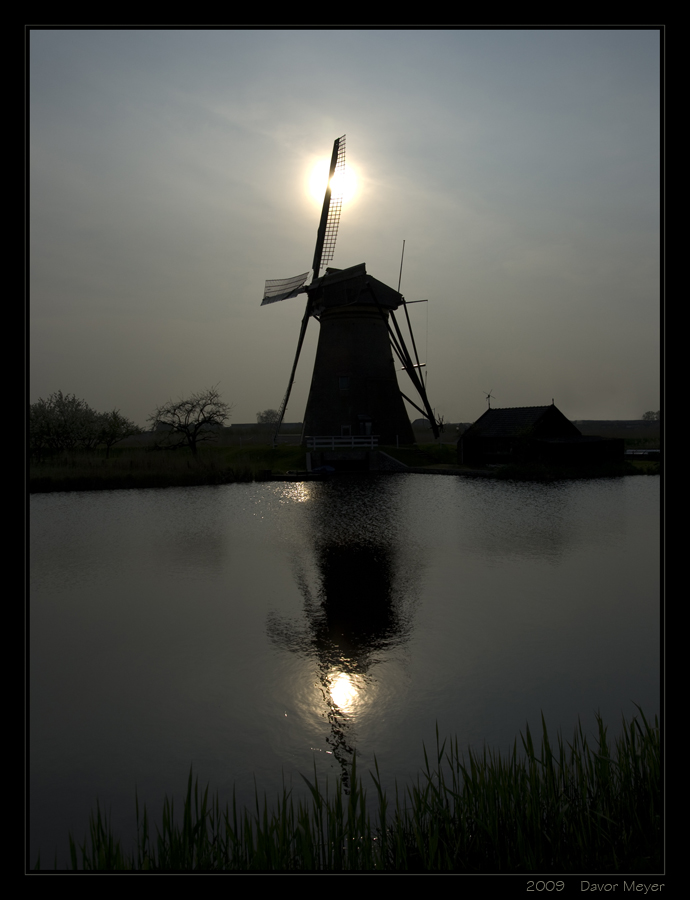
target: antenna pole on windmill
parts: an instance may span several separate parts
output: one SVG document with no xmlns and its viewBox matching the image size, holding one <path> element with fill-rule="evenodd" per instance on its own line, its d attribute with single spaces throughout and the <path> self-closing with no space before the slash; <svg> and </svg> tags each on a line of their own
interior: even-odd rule
<svg viewBox="0 0 690 900">
<path fill-rule="evenodd" d="M 402 272 L 404 255 L 405 244 L 405 240 L 403 240 L 400 269 L 398 287 L 398 294 L 400 291 Z"/>
</svg>

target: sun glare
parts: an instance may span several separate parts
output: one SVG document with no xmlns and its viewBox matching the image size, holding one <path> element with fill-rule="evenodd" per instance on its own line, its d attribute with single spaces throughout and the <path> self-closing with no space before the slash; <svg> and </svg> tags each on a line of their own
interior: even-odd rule
<svg viewBox="0 0 690 900">
<path fill-rule="evenodd" d="M 357 702 L 359 693 L 354 679 L 346 673 L 339 673 L 332 681 L 330 687 L 330 694 L 333 701 L 337 707 L 344 711 L 351 711 Z"/>
<path fill-rule="evenodd" d="M 312 166 L 308 181 L 308 192 L 312 199 L 321 206 L 323 202 L 329 171 L 329 159 L 321 159 Z M 351 167 L 346 164 L 343 176 L 335 175 L 331 187 L 333 197 L 342 193 L 344 203 L 350 202 L 356 193 L 357 179 Z"/>
</svg>

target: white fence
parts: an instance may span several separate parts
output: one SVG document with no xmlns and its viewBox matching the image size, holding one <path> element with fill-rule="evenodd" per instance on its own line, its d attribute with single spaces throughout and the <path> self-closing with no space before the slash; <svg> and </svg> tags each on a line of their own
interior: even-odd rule
<svg viewBox="0 0 690 900">
<path fill-rule="evenodd" d="M 375 449 L 378 445 L 378 436 L 369 435 L 365 436 L 307 436 L 306 441 L 308 449 L 337 449 L 347 447 L 366 448 Z"/>
</svg>

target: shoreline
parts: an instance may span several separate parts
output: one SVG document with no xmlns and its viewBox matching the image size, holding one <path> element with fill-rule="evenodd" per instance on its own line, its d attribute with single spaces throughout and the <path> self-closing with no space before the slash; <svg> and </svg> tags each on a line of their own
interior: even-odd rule
<svg viewBox="0 0 690 900">
<path fill-rule="evenodd" d="M 29 463 L 28 489 L 30 494 L 81 491 L 146 489 L 216 485 L 257 481 L 313 481 L 356 474 L 336 472 L 325 476 L 306 471 L 305 449 L 300 445 L 279 445 L 274 448 L 268 444 L 234 447 L 221 444 L 202 448 L 195 457 L 186 449 L 154 451 L 146 446 L 114 448 L 107 457 L 103 451 L 64 454 Z M 419 444 L 412 447 L 378 447 L 379 451 L 397 466 L 361 474 L 367 477 L 402 473 L 526 481 L 549 481 L 645 474 L 661 474 L 661 461 L 638 459 L 589 467 L 549 466 L 540 463 L 481 467 L 459 466 L 454 444 Z"/>
<path fill-rule="evenodd" d="M 642 466 L 631 464 L 615 469 L 608 468 L 582 471 L 545 469 L 537 471 L 515 467 L 493 470 L 411 467 L 398 472 L 336 473 L 329 475 L 308 472 L 282 473 L 267 471 L 252 473 L 217 472 L 211 474 L 197 473 L 164 475 L 128 474 L 121 476 L 76 475 L 60 477 L 40 476 L 30 477 L 28 486 L 30 495 L 48 493 L 152 489 L 175 487 L 193 487 L 269 481 L 296 482 L 328 481 L 333 478 L 352 477 L 386 477 L 404 474 L 417 474 L 500 480 L 543 482 L 584 480 L 594 478 L 613 478 L 646 475 L 660 475 L 659 463 Z"/>
</svg>

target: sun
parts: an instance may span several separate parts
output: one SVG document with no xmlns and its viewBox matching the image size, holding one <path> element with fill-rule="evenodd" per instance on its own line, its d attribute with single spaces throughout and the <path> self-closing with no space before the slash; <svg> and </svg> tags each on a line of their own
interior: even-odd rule
<svg viewBox="0 0 690 900">
<path fill-rule="evenodd" d="M 307 185 L 309 196 L 320 206 L 323 202 L 328 177 L 330 160 L 325 158 L 316 162 L 311 168 Z M 342 193 L 343 203 L 348 203 L 355 197 L 357 190 L 357 177 L 353 169 L 346 163 L 344 174 L 340 176 L 336 174 L 331 185 L 332 196 L 336 196 Z"/>
</svg>

